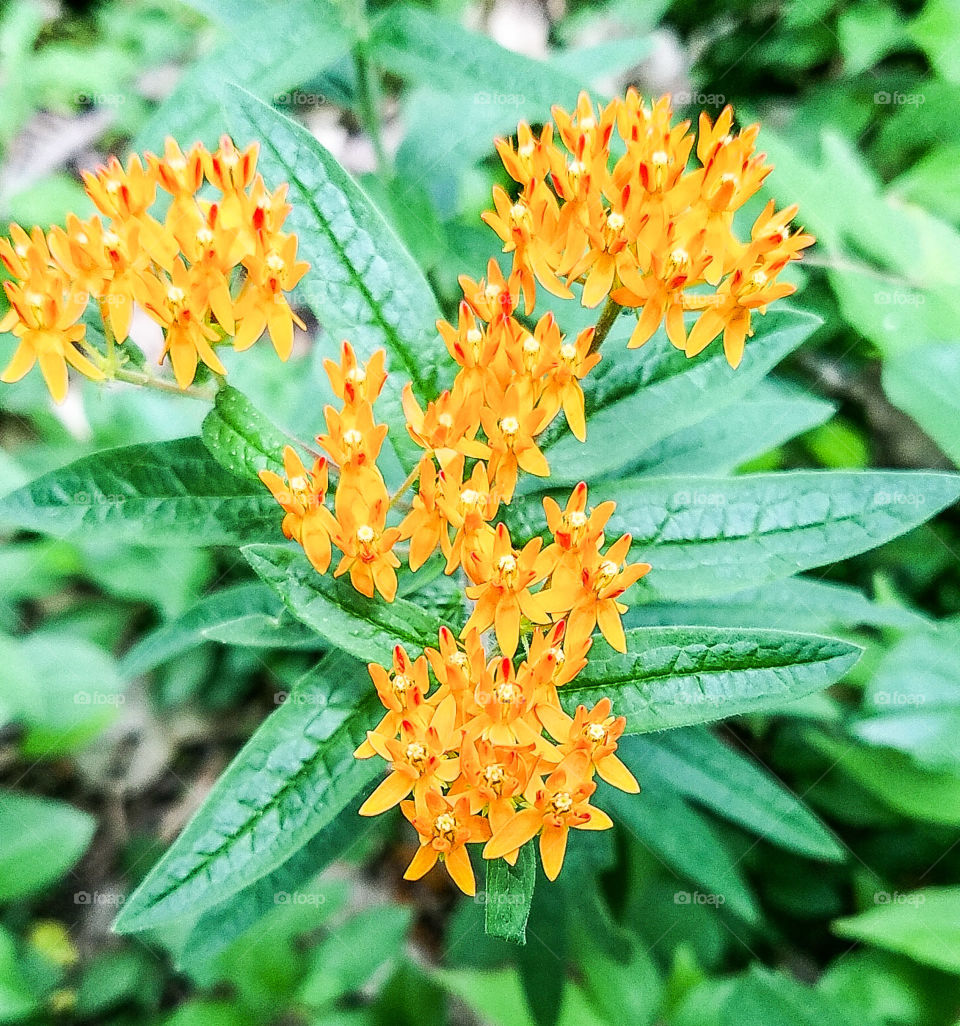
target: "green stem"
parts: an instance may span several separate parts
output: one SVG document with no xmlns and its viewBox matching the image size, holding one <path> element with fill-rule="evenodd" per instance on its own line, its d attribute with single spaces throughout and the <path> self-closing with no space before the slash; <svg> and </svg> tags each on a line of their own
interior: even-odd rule
<svg viewBox="0 0 960 1026">
<path fill-rule="evenodd" d="M 612 298 L 608 298 L 596 325 L 594 337 L 590 349 L 590 353 L 597 352 L 606 338 L 622 308 L 620 304 L 616 303 Z"/>
<path fill-rule="evenodd" d="M 400 486 L 397 491 L 392 497 L 389 504 L 388 509 L 392 509 L 396 505 L 398 501 L 412 486 L 419 476 L 420 470 L 420 463 L 418 463 Z"/>
<path fill-rule="evenodd" d="M 363 126 L 371 141 L 374 151 L 378 174 L 385 179 L 391 175 L 390 162 L 383 143 L 380 113 L 381 97 L 379 78 L 377 71 L 370 60 L 367 41 L 363 38 L 355 47 L 353 54 L 357 83 L 360 115 Z"/>
<path fill-rule="evenodd" d="M 118 367 L 113 372 L 111 376 L 113 380 L 121 381 L 162 392 L 180 395 L 207 402 L 211 402 L 215 399 L 216 390 L 205 389 L 192 386 L 182 389 L 174 382 L 163 380 L 143 372 Z"/>
</svg>

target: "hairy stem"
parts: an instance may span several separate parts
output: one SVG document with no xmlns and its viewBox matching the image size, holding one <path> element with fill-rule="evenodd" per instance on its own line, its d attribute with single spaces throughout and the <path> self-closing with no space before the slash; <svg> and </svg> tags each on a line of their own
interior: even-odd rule
<svg viewBox="0 0 960 1026">
<path fill-rule="evenodd" d="M 620 304 L 616 303 L 612 298 L 608 298 L 596 325 L 594 337 L 590 347 L 590 354 L 598 351 L 613 325 L 622 308 Z"/>
</svg>

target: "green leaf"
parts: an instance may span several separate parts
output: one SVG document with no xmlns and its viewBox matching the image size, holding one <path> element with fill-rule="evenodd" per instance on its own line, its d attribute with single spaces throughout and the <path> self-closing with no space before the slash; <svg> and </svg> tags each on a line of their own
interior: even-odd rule
<svg viewBox="0 0 960 1026">
<path fill-rule="evenodd" d="M 0 676 L 0 695 L 12 710 L 13 716 L 26 730 L 19 744 L 22 754 L 38 759 L 71 753 L 87 744 L 117 717 L 119 707 L 125 703 L 124 684 L 112 655 L 83 638 L 67 634 L 55 634 L 49 629 L 28 636 L 20 643 L 20 656 L 31 669 L 32 685 L 20 692 L 7 691 L 10 681 Z M 43 682 L 42 688 L 36 685 L 37 680 Z"/>
<path fill-rule="evenodd" d="M 0 792 L 0 834 L 4 839 L 0 852 L 0 903 L 19 900 L 42 891 L 62 877 L 84 853 L 92 839 L 96 824 L 94 818 L 65 804 L 9 792 Z"/>
<path fill-rule="evenodd" d="M 631 606 L 623 621 L 632 626 L 677 625 L 738 626 L 744 623 L 772 629 L 790 629 L 821 633 L 839 626 L 854 627 L 862 625 L 914 629 L 928 627 L 931 621 L 912 609 L 870 601 L 859 589 L 799 575 L 702 602 L 672 603 L 655 602 Z"/>
<path fill-rule="evenodd" d="M 703 906 L 727 909 L 748 923 L 759 924 L 760 914 L 753 896 L 733 856 L 723 842 L 716 827 L 704 816 L 684 802 L 671 787 L 655 776 L 648 776 L 643 782 L 643 796 L 632 795 L 607 787 L 598 803 L 610 812 L 613 819 L 647 850 L 652 852 L 685 882 L 689 881 L 702 891 L 678 887 L 672 897 L 676 906 Z M 624 747 L 628 751 L 635 738 L 626 738 Z"/>
<path fill-rule="evenodd" d="M 349 919 L 315 948 L 311 955 L 312 967 L 298 993 L 298 999 L 310 1007 L 323 1007 L 346 995 L 360 990 L 374 972 L 385 963 L 395 959 L 401 949 L 412 918 L 412 908 L 395 905 L 382 905 L 367 909 Z"/>
<path fill-rule="evenodd" d="M 139 676 L 206 641 L 243 646 L 310 650 L 324 647 L 322 641 L 311 631 L 289 614 L 274 591 L 258 581 L 224 588 L 205 596 L 179 617 L 164 624 L 142 638 L 127 651 L 121 663 L 122 671 L 127 678 Z"/>
<path fill-rule="evenodd" d="M 218 391 L 213 408 L 203 421 L 202 438 L 207 448 L 220 465 L 236 475 L 259 481 L 258 472 L 265 468 L 283 475 L 283 449 L 290 439 L 256 408 L 241 392 L 230 386 L 225 386 Z"/>
<path fill-rule="evenodd" d="M 268 491 L 261 485 L 242 480 L 217 464 L 198 438 L 129 446 L 99 452 L 42 476 L 0 500 L 0 524 L 62 537 L 76 533 L 155 545 L 232 545 L 279 535 L 282 512 Z"/>
<path fill-rule="evenodd" d="M 876 547 L 924 522 L 960 497 L 960 475 L 920 471 L 793 471 L 731 478 L 634 478 L 591 493 L 593 499 L 616 498 L 617 508 L 609 523 L 609 536 L 629 532 L 633 538 L 632 556 L 651 563 L 653 568 L 641 584 L 644 591 L 665 600 L 703 598 L 787 577 L 810 568 L 836 562 Z"/>
<path fill-rule="evenodd" d="M 436 644 L 438 626 L 435 617 L 411 602 L 398 597 L 391 604 L 376 596 L 371 600 L 357 592 L 346 578 L 334 579 L 332 574 L 319 575 L 302 553 L 281 545 L 245 546 L 241 551 L 259 577 L 276 591 L 292 614 L 301 620 L 332 645 L 363 661 L 389 663 L 396 643 L 417 649 Z"/>
<path fill-rule="evenodd" d="M 530 1012 L 521 980 L 515 968 L 484 972 L 469 969 L 449 970 L 435 970 L 431 976 L 449 992 L 457 997 L 480 1016 L 481 1020 L 499 1026 L 534 1026 L 535 1021 Z M 564 976 L 561 963 L 553 963 L 555 979 L 559 978 L 562 994 L 561 1010 L 556 1026 L 611 1026 L 591 1004 L 585 992 Z M 549 971 L 548 956 L 544 954 L 541 967 L 543 972 Z M 530 950 L 532 945 L 520 950 Z"/>
<path fill-rule="evenodd" d="M 492 936 L 501 938 L 521 945 L 526 943 L 526 928 L 536 881 L 536 857 L 533 844 L 527 843 L 521 849 L 515 866 L 511 866 L 503 859 L 486 861 L 486 880 L 485 889 L 479 898 L 485 904 L 485 932 Z"/>
<path fill-rule="evenodd" d="M 136 932 L 211 908 L 280 867 L 333 819 L 382 769 L 377 760 L 355 760 L 353 752 L 376 722 L 378 705 L 361 668 L 338 653 L 327 657 L 299 682 L 287 702 L 270 715 L 226 770 L 188 826 L 123 907 L 115 926 L 120 933 Z"/>
<path fill-rule="evenodd" d="M 450 95 L 471 95 L 481 117 L 483 107 L 508 107 L 512 109 L 514 130 L 517 122 L 516 107 L 532 97 L 542 105 L 544 114 L 549 112 L 550 104 L 573 104 L 584 83 L 581 73 L 569 73 L 554 64 L 533 59 L 505 48 L 485 34 L 471 31 L 455 20 L 413 5 L 399 4 L 390 8 L 374 22 L 371 40 L 371 53 L 376 62 L 391 73 L 416 84 L 424 84 Z M 522 87 L 522 96 L 511 86 Z M 485 85 L 494 93 L 483 91 Z M 493 139 L 485 139 L 488 147 Z"/>
<path fill-rule="evenodd" d="M 306 89 L 297 89 L 348 53 L 354 38 L 349 21 L 340 16 L 335 3 L 324 0 L 290 0 L 265 12 L 262 4 L 244 5 L 220 20 L 217 48 L 188 69 L 138 134 L 133 150 L 153 149 L 159 151 L 166 136 L 172 135 L 185 147 L 197 139 L 213 148 L 224 129 L 221 102 L 224 80 L 232 80 L 265 101 L 283 105 L 292 111 L 323 107 L 326 97 Z M 220 10 L 207 12 L 212 17 L 224 14 Z"/>
<path fill-rule="evenodd" d="M 668 436 L 645 452 L 643 459 L 644 470 L 659 477 L 680 474 L 718 474 L 731 472 L 739 466 L 768 452 L 785 442 L 829 420 L 835 410 L 835 405 L 764 379 L 739 400 L 735 416 L 723 408 L 698 423 Z"/>
<path fill-rule="evenodd" d="M 364 839 L 373 827 L 358 830 L 357 812 L 360 802 L 356 799 L 343 808 L 333 820 L 276 869 L 201 914 L 186 940 L 177 961 L 178 968 L 195 974 L 200 966 L 210 963 L 253 927 L 281 906 L 288 908 L 300 906 L 310 910 L 310 930 L 321 919 L 336 912 L 347 896 L 343 881 L 316 881 L 317 876 L 335 860 L 349 853 L 350 848 Z"/>
<path fill-rule="evenodd" d="M 900 953 L 920 962 L 956 974 L 960 974 L 960 887 L 933 887 L 907 893 L 878 891 L 874 896 L 876 906 L 858 915 L 837 920 L 832 929 L 841 936 Z"/>
<path fill-rule="evenodd" d="M 849 776 L 884 805 L 912 819 L 954 827 L 960 826 L 960 772 L 941 771 L 933 772 L 919 768 L 903 753 L 885 749 L 867 749 L 846 739 L 841 740 L 810 730 L 804 735 L 810 745 L 830 760 L 829 770 Z M 891 781 L 896 781 L 896 786 L 891 786 Z"/>
<path fill-rule="evenodd" d="M 627 733 L 642 733 L 695 724 L 763 710 L 820 690 L 840 679 L 859 657 L 861 648 L 843 641 L 814 635 L 773 631 L 699 627 L 667 627 L 659 628 L 636 628 L 627 632 L 627 654 L 620 654 L 596 642 L 588 665 L 573 683 L 560 689 L 561 703 L 572 714 L 580 703 L 591 707 L 604 696 L 610 696 L 616 713 L 627 717 Z"/>
<path fill-rule="evenodd" d="M 960 755 L 956 743 L 960 725 L 960 688 L 956 677 L 957 653 L 960 648 L 960 627 L 955 623 L 941 623 L 936 633 L 917 633 L 906 637 L 884 655 L 864 692 L 862 710 L 863 716 L 850 725 L 851 731 L 871 745 L 893 748 L 909 754 L 917 764 L 936 770 L 960 771 Z"/>
<path fill-rule="evenodd" d="M 312 266 L 298 288 L 326 331 L 332 353 L 337 340 L 347 337 L 363 360 L 379 348 L 386 348 L 390 373 L 377 410 L 391 429 L 390 441 L 409 470 L 420 456 L 407 434 L 399 396 L 408 378 L 421 399 L 434 398 L 440 390 L 440 367 L 447 364 L 447 354 L 434 325 L 440 314 L 434 295 L 416 263 L 362 189 L 306 129 L 273 110 L 242 89 L 234 89 L 230 98 L 229 119 L 238 146 L 257 139 L 261 144 L 259 168 L 268 183 L 289 182 L 288 202 L 294 207 L 284 227 L 299 236 L 299 256 Z"/>
<path fill-rule="evenodd" d="M 644 463 L 653 446 L 682 429 L 695 425 L 735 402 L 761 380 L 779 362 L 808 338 L 821 322 L 809 313 L 780 308 L 757 320 L 755 337 L 748 342 L 742 364 L 735 370 L 729 366 L 719 345 L 693 362 L 686 359 L 682 353 L 670 354 L 653 382 L 631 389 L 627 395 L 589 414 L 586 443 L 581 443 L 567 431 L 547 451 L 553 485 L 575 484 L 583 478 L 584 467 L 589 467 L 592 482 L 604 476 L 623 473 L 626 469 Z M 660 335 L 647 345 L 670 345 Z"/>
<path fill-rule="evenodd" d="M 636 738 L 623 754 L 631 770 L 642 781 L 648 766 L 684 797 L 708 808 L 721 817 L 740 824 L 776 846 L 814 858 L 843 862 L 844 850 L 806 805 L 771 774 L 703 729 L 689 728 Z"/>
<path fill-rule="evenodd" d="M 883 389 L 892 403 L 913 418 L 954 462 L 960 467 L 960 433 L 956 430 L 960 419 L 960 344 L 953 342 L 939 343 L 928 341 L 903 352 L 893 353 L 883 361 L 882 372 Z"/>
<path fill-rule="evenodd" d="M 14 937 L 0 925 L 0 1022 L 5 1023 L 19 1022 L 31 1016 L 40 1009 L 40 998 L 33 992 L 27 981 L 21 968 L 21 960 L 18 954 Z"/>
<path fill-rule="evenodd" d="M 714 979 L 695 989 L 683 1004 L 673 1022 L 677 1026 L 769 1026 L 788 1023 L 792 1026 L 851 1026 L 864 1020 L 850 1018 L 847 1009 L 815 990 L 779 973 L 754 964 L 745 975 L 732 979 Z"/>
</svg>

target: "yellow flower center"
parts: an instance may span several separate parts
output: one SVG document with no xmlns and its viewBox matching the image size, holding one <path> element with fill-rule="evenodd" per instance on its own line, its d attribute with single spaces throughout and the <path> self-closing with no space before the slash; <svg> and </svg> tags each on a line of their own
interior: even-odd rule
<svg viewBox="0 0 960 1026">
<path fill-rule="evenodd" d="M 607 736 L 607 730 L 602 724 L 596 723 L 591 723 L 586 726 L 584 733 L 587 739 L 595 744 L 605 741 Z"/>
<path fill-rule="evenodd" d="M 405 750 L 405 758 L 408 763 L 417 770 L 421 769 L 427 758 L 428 754 L 426 747 L 420 742 L 415 741 L 408 744 Z"/>
<path fill-rule="evenodd" d="M 294 476 L 296 477 L 291 478 L 289 484 L 292 491 L 296 493 L 304 493 L 308 488 L 308 483 L 307 478 L 301 475 Z"/>
<path fill-rule="evenodd" d="M 681 275 L 686 276 L 690 270 L 690 260 L 689 253 L 684 249 L 678 247 L 670 253 L 667 264 L 667 277 L 673 277 Z"/>
<path fill-rule="evenodd" d="M 363 442 L 363 436 L 361 432 L 355 429 L 350 429 L 344 432 L 343 439 L 344 445 L 351 456 L 356 454 L 361 449 Z"/>
<path fill-rule="evenodd" d="M 514 587 L 517 583 L 518 565 L 516 558 L 512 555 L 508 554 L 501 557 L 498 562 L 497 567 L 502 583 L 510 587 Z"/>
<path fill-rule="evenodd" d="M 561 348 L 560 352 L 561 358 L 565 364 L 571 366 L 576 362 L 577 356 L 576 347 L 570 343 L 564 343 Z"/>
<path fill-rule="evenodd" d="M 457 821 L 454 815 L 450 813 L 442 813 L 434 820 L 434 831 L 437 836 L 446 840 L 452 841 L 457 827 Z"/>
<path fill-rule="evenodd" d="M 467 656 L 464 652 L 456 651 L 449 658 L 448 663 L 465 673 L 469 670 L 469 661 Z"/>
<path fill-rule="evenodd" d="M 361 385 L 365 384 L 367 377 L 365 369 L 360 366 L 355 366 L 348 371 L 345 376 L 347 381 L 348 381 L 355 385 Z"/>
<path fill-rule="evenodd" d="M 532 221 L 529 209 L 524 202 L 518 202 L 512 205 L 510 209 L 510 217 L 511 225 L 515 228 L 528 229 L 532 227 Z"/>
<path fill-rule="evenodd" d="M 280 274 L 285 268 L 285 263 L 281 256 L 275 252 L 271 252 L 266 258 L 265 262 L 268 269 L 274 274 Z"/>
<path fill-rule="evenodd" d="M 599 566 L 596 582 L 596 590 L 599 591 L 608 586 L 616 577 L 619 571 L 617 564 L 610 560 L 604 560 Z"/>
<path fill-rule="evenodd" d="M 573 799 L 569 792 L 563 791 L 557 793 L 551 798 L 550 805 L 552 811 L 558 815 L 564 815 L 570 812 L 574 804 Z"/>
<path fill-rule="evenodd" d="M 499 704 L 508 706 L 513 704 L 521 698 L 522 694 L 517 686 L 510 682 L 503 682 L 494 689 L 494 697 Z"/>
<path fill-rule="evenodd" d="M 552 656 L 555 662 L 553 677 L 556 678 L 559 674 L 566 660 L 565 654 L 562 648 L 555 646 L 548 650 L 548 655 Z"/>
<path fill-rule="evenodd" d="M 356 537 L 358 542 L 364 549 L 368 549 L 375 539 L 376 533 L 373 528 L 366 524 L 359 526 L 356 532 Z"/>
<path fill-rule="evenodd" d="M 460 511 L 463 516 L 470 512 L 476 513 L 482 516 L 486 508 L 487 502 L 489 497 L 488 493 L 475 490 L 470 488 L 466 488 L 461 492 L 460 499 Z"/>
<path fill-rule="evenodd" d="M 518 419 L 512 416 L 501 418 L 499 425 L 501 431 L 508 446 L 512 446 L 516 437 L 519 434 L 520 426 Z"/>
<path fill-rule="evenodd" d="M 570 535 L 571 543 L 575 547 L 580 545 L 583 540 L 588 522 L 588 518 L 583 512 L 574 510 L 575 511 L 564 512 L 561 518 L 561 529 Z"/>
<path fill-rule="evenodd" d="M 397 674 L 393 679 L 392 684 L 394 691 L 399 695 L 404 695 L 414 687 L 414 683 L 411 678 L 403 674 Z"/>
</svg>

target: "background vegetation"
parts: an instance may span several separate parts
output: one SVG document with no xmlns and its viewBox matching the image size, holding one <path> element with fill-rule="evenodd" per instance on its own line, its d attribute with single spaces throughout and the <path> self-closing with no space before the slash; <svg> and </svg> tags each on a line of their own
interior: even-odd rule
<svg viewBox="0 0 960 1026">
<path fill-rule="evenodd" d="M 956 509 L 950 509 L 869 553 L 747 591 L 634 611 L 634 622 L 773 627 L 834 633 L 867 649 L 842 685 L 770 714 L 633 742 L 644 795 L 616 805 L 623 827 L 580 854 L 555 885 L 538 887 L 525 948 L 483 937 L 483 902 L 459 898 L 440 873 L 413 887 L 400 881 L 411 839 L 397 823 L 344 821 L 343 855 L 316 879 L 257 897 L 266 919 L 252 923 L 250 893 L 200 934 L 169 928 L 130 938 L 109 932 L 127 894 L 177 834 L 232 756 L 317 658 L 310 645 L 278 645 L 278 609 L 252 607 L 248 571 L 233 551 L 154 547 L 154 539 L 50 538 L 7 527 L 0 564 L 0 1022 L 211 1024 L 461 1022 L 768 1026 L 772 1023 L 953 1026 L 960 1021 L 960 618 L 960 542 Z M 307 126 L 363 183 L 424 270 L 449 316 L 458 300 L 457 273 L 480 274 L 496 239 L 478 220 L 501 173 L 491 141 L 588 87 L 607 95 L 634 81 L 646 95 L 668 91 L 693 114 L 733 103 L 741 120 L 762 120 L 761 144 L 776 165 L 769 193 L 782 205 L 795 200 L 819 243 L 795 273 L 804 287 L 792 305 L 818 313 L 824 324 L 769 377 L 680 439 L 666 435 L 642 457 L 665 473 L 737 474 L 774 468 L 950 468 L 960 461 L 960 121 L 960 13 L 952 0 L 747 2 L 372 4 L 368 11 L 343 0 L 54 3 L 22 1 L 0 11 L 0 218 L 47 225 L 89 211 L 76 174 L 108 154 L 217 134 L 222 83 L 231 78 Z M 189 400 L 83 383 L 63 408 L 52 408 L 36 375 L 0 392 L 0 493 L 99 448 L 196 435 L 206 408 Z M 231 368 L 231 380 L 283 426 L 306 435 L 317 428 L 319 344 L 285 368 L 259 347 Z M 924 490 L 889 495 L 907 522 L 927 519 L 934 500 Z M 828 829 L 804 815 L 792 796 L 800 796 Z"/>
</svg>

